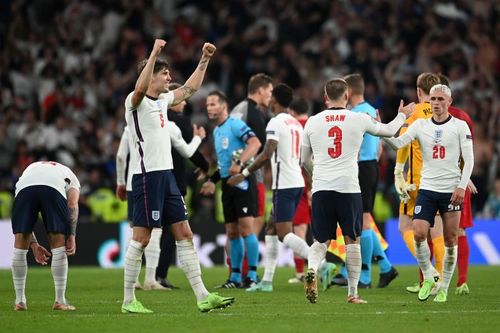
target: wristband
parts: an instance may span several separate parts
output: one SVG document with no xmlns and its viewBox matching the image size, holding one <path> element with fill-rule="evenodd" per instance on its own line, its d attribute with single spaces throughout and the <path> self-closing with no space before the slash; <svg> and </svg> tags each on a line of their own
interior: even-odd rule
<svg viewBox="0 0 500 333">
<path fill-rule="evenodd" d="M 250 171 L 246 168 L 247 169 L 245 169 L 240 173 L 245 177 L 246 177 L 250 175 Z"/>
</svg>

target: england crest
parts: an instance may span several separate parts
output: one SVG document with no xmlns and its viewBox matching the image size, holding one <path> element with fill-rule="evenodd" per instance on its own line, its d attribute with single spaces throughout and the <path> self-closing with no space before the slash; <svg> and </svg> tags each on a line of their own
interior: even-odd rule
<svg viewBox="0 0 500 333">
<path fill-rule="evenodd" d="M 419 205 L 420 206 L 415 206 L 414 213 L 415 214 L 419 214 L 421 211 L 421 206 Z"/>
<path fill-rule="evenodd" d="M 443 133 L 442 129 L 438 129 L 436 130 L 435 131 L 434 138 L 434 142 L 437 143 L 441 142 L 443 134 Z"/>
<path fill-rule="evenodd" d="M 157 210 L 153 211 L 152 212 L 152 218 L 154 221 L 158 221 L 160 217 L 160 212 Z"/>
</svg>

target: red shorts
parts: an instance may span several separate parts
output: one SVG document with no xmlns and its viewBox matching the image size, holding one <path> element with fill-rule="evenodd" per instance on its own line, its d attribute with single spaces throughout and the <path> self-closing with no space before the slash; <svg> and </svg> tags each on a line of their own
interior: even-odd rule
<svg viewBox="0 0 500 333">
<path fill-rule="evenodd" d="M 263 216 L 265 215 L 266 197 L 266 191 L 264 183 L 257 182 L 257 216 Z"/>
<path fill-rule="evenodd" d="M 469 189 L 467 188 L 465 192 L 464 201 L 462 205 L 462 209 L 461 214 L 459 227 L 463 229 L 469 228 L 473 226 L 472 214 L 471 207 L 471 193 Z"/>
<path fill-rule="evenodd" d="M 292 221 L 293 225 L 310 224 L 311 222 L 311 210 L 309 205 L 307 196 L 307 192 L 304 191 L 304 192 L 301 198 L 297 207 L 296 212 L 294 216 Z"/>
</svg>

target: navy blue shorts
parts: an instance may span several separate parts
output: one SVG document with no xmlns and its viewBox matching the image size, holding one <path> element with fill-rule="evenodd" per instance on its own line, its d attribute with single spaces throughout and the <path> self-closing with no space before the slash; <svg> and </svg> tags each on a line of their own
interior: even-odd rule
<svg viewBox="0 0 500 333">
<path fill-rule="evenodd" d="M 290 188 L 286 189 L 273 190 L 273 206 L 271 214 L 271 221 L 276 223 L 283 222 L 292 222 L 294 216 L 299 202 L 301 198 L 303 192 L 303 188 Z"/>
<path fill-rule="evenodd" d="M 31 233 L 37 221 L 40 212 L 45 228 L 48 233 L 59 233 L 67 235 L 70 231 L 69 216 L 69 212 L 67 200 L 62 194 L 50 186 L 40 185 L 26 187 L 20 191 L 14 200 L 12 214 L 12 225 L 13 233 Z"/>
<path fill-rule="evenodd" d="M 133 175 L 132 181 L 133 213 L 133 225 L 135 226 L 152 228 L 175 223 L 187 220 L 187 209 L 185 205 L 184 200 L 178 188 L 172 170 L 155 171 Z"/>
<path fill-rule="evenodd" d="M 222 179 L 222 196 L 223 212 L 225 223 L 234 223 L 238 221 L 238 218 L 247 217 L 258 217 L 257 200 L 257 187 L 255 177 L 255 175 L 250 175 L 241 183 L 237 186 L 233 187 L 227 184 L 227 179 L 229 178 Z"/>
<path fill-rule="evenodd" d="M 460 211 L 462 209 L 461 205 L 451 205 L 450 200 L 453 193 L 443 193 L 419 189 L 414 211 L 413 220 L 418 219 L 428 221 L 431 227 L 435 226 L 434 225 L 434 219 L 438 210 L 442 217 L 442 215 L 447 212 Z"/>
<path fill-rule="evenodd" d="M 334 191 L 318 191 L 313 194 L 312 199 L 312 229 L 314 238 L 321 243 L 331 239 L 336 239 L 336 234 L 337 224 L 339 225 L 344 236 L 348 236 L 354 240 L 361 235 L 363 207 L 361 193 L 341 193 Z"/>
<path fill-rule="evenodd" d="M 128 212 L 127 210 L 128 217 L 128 221 L 131 222 L 133 221 L 134 204 L 133 200 L 132 191 L 127 191 L 127 206 Z"/>
</svg>

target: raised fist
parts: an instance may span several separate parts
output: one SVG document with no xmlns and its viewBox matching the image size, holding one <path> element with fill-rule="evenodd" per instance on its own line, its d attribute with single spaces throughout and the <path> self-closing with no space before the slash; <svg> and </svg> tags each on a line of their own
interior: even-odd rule
<svg viewBox="0 0 500 333">
<path fill-rule="evenodd" d="M 216 48 L 215 45 L 214 45 L 210 43 L 205 43 L 202 50 L 203 51 L 203 55 L 207 57 L 212 57 L 215 52 Z"/>
<path fill-rule="evenodd" d="M 153 47 L 152 54 L 156 56 L 158 56 L 161 52 L 164 46 L 166 45 L 166 41 L 161 39 L 156 39 Z"/>
</svg>

